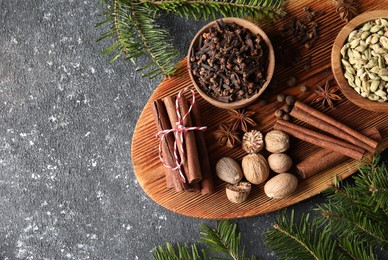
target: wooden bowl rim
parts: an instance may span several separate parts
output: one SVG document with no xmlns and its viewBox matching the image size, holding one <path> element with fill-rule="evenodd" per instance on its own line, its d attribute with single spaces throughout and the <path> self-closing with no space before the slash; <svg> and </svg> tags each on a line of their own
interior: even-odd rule
<svg viewBox="0 0 388 260">
<path fill-rule="evenodd" d="M 375 20 L 379 18 L 388 18 L 388 10 L 375 10 L 373 11 L 365 12 L 359 15 L 346 24 L 341 30 L 338 34 L 333 44 L 331 55 L 331 61 L 332 71 L 335 79 L 342 92 L 349 101 L 362 108 L 373 111 L 388 112 L 388 102 L 383 102 L 373 101 L 363 97 L 354 90 L 348 83 L 344 76 L 341 59 L 340 51 L 346 40 L 351 32 L 355 29 L 361 26 L 368 21 Z"/>
<path fill-rule="evenodd" d="M 207 24 L 199 30 L 192 40 L 189 47 L 188 54 L 187 64 L 188 72 L 190 78 L 195 88 L 198 92 L 206 101 L 215 106 L 220 108 L 229 109 L 236 109 L 241 108 L 247 106 L 255 101 L 265 91 L 269 84 L 273 76 L 275 68 L 275 56 L 273 47 L 271 42 L 266 33 L 257 25 L 250 21 L 244 19 L 232 17 L 227 17 L 215 20 Z M 193 75 L 190 69 L 190 58 L 191 52 L 194 46 L 198 42 L 199 37 L 202 33 L 215 25 L 215 23 L 221 20 L 225 23 L 235 23 L 245 28 L 250 30 L 253 34 L 260 34 L 266 44 L 268 48 L 268 64 L 266 72 L 266 80 L 258 93 L 250 97 L 250 98 L 228 103 L 222 102 L 215 99 L 209 96 L 205 93 L 202 90 L 197 84 Z"/>
</svg>

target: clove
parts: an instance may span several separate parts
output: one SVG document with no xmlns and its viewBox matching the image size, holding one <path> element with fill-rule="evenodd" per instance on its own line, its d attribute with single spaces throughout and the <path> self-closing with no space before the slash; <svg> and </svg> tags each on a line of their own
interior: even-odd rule
<svg viewBox="0 0 388 260">
<path fill-rule="evenodd" d="M 319 37 L 318 32 L 318 24 L 315 19 L 323 14 L 323 12 L 318 12 L 309 7 L 304 7 L 303 9 L 306 14 L 306 17 L 302 19 L 293 18 L 291 22 L 288 26 L 283 27 L 283 34 L 287 36 L 292 36 L 295 41 L 303 46 L 307 49 L 311 48 Z"/>
</svg>

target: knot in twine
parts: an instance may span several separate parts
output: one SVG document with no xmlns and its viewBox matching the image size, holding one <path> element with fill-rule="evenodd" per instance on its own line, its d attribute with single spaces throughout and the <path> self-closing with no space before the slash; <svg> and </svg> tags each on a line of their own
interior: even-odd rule
<svg viewBox="0 0 388 260">
<path fill-rule="evenodd" d="M 184 126 L 183 122 L 190 113 L 195 103 L 195 94 L 193 90 L 191 90 L 192 98 L 191 103 L 188 109 L 187 113 L 182 116 L 180 112 L 179 101 L 185 89 L 182 89 L 178 94 L 175 101 L 175 107 L 177 116 L 177 120 L 178 119 L 174 128 L 170 129 L 163 130 L 158 132 L 157 135 L 160 139 L 159 146 L 159 158 L 165 167 L 174 170 L 178 170 L 181 177 L 184 183 L 186 183 L 186 179 L 184 174 L 182 170 L 182 166 L 185 162 L 186 158 L 186 155 L 184 147 L 184 133 L 190 131 L 202 131 L 208 128 L 205 126 L 198 126 L 188 127 Z M 164 160 L 162 154 L 162 146 L 165 138 L 169 133 L 174 133 L 175 137 L 174 146 L 174 155 L 175 165 L 168 165 Z M 180 145 L 178 146 L 176 139 L 180 141 Z M 182 158 L 178 157 L 180 152 Z"/>
</svg>

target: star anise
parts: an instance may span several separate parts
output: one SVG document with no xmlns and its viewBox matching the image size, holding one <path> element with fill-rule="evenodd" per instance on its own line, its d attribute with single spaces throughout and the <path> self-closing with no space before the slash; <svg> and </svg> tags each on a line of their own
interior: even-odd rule
<svg viewBox="0 0 388 260">
<path fill-rule="evenodd" d="M 241 143 L 241 141 L 239 137 L 238 132 L 233 129 L 229 126 L 224 124 L 222 124 L 218 127 L 220 128 L 214 132 L 214 134 L 218 141 L 220 145 L 226 145 L 226 146 L 231 148 L 235 146 L 236 144 Z"/>
<path fill-rule="evenodd" d="M 232 110 L 228 110 L 228 111 L 230 118 L 228 122 L 232 125 L 232 129 L 235 130 L 240 128 L 242 131 L 247 132 L 248 130 L 248 124 L 252 126 L 256 126 L 257 124 L 251 117 L 256 113 L 252 111 L 238 110 L 230 109 Z"/>
<path fill-rule="evenodd" d="M 358 15 L 359 11 L 358 12 L 359 4 L 359 0 L 334 0 L 334 3 L 336 7 L 336 11 L 340 16 L 340 18 L 346 22 L 348 22 L 353 18 Z"/>
<path fill-rule="evenodd" d="M 314 91 L 317 96 L 312 102 L 313 103 L 322 102 L 322 107 L 326 107 L 325 106 L 326 101 L 328 105 L 332 108 L 334 108 L 333 100 L 341 100 L 342 98 L 336 94 L 334 93 L 336 92 L 340 89 L 339 88 L 338 86 L 332 87 L 330 87 L 329 82 L 329 80 L 327 80 L 324 87 L 318 86 L 316 90 L 314 90 Z"/>
</svg>

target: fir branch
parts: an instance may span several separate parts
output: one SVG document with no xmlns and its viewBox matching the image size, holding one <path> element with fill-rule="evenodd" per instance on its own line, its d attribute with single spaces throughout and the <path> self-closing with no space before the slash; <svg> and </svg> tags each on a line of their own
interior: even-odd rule
<svg viewBox="0 0 388 260">
<path fill-rule="evenodd" d="M 358 210 L 356 212 L 354 208 L 344 208 L 341 206 L 335 205 L 331 205 L 330 202 L 319 207 L 324 217 L 323 222 L 328 222 L 327 224 L 330 228 L 332 232 L 338 234 L 340 237 L 351 238 L 355 236 L 358 236 L 376 246 L 381 246 L 388 249 L 388 241 L 386 237 L 388 229 L 383 225 L 388 223 L 386 222 L 381 222 L 373 221 L 368 215 L 365 211 Z"/>
<path fill-rule="evenodd" d="M 178 242 L 176 246 L 177 250 L 177 253 L 174 248 L 170 243 L 166 243 L 165 247 L 160 246 L 156 247 L 153 253 L 152 254 L 154 259 L 157 260 L 177 260 L 181 259 L 190 260 L 205 260 L 207 259 L 206 255 L 204 251 L 200 252 L 203 254 L 200 254 L 195 244 L 190 247 L 187 244 L 181 245 Z"/>
<path fill-rule="evenodd" d="M 276 252 L 279 259 L 342 259 L 344 254 L 336 254 L 336 242 L 330 239 L 330 234 L 327 228 L 319 229 L 318 224 L 314 219 L 310 224 L 309 215 L 302 215 L 299 225 L 294 222 L 294 211 L 291 212 L 290 221 L 286 216 L 286 211 L 283 211 L 278 218 L 274 225 L 274 229 L 269 230 L 266 234 L 265 244 L 272 250 Z"/>
<path fill-rule="evenodd" d="M 218 223 L 217 229 L 213 229 L 205 225 L 202 225 L 203 232 L 201 232 L 201 238 L 200 242 L 209 245 L 208 251 L 215 252 L 230 255 L 232 259 L 239 260 L 245 260 L 249 259 L 246 256 L 244 247 L 240 252 L 240 243 L 241 235 L 240 233 L 236 234 L 236 229 L 237 225 L 232 223 L 227 220 L 223 220 Z M 254 260 L 256 259 L 253 255 L 250 259 Z"/>
<path fill-rule="evenodd" d="M 373 247 L 369 244 L 366 242 L 361 241 L 356 238 L 355 238 L 351 240 L 341 238 L 337 240 L 340 242 L 338 243 L 339 249 L 343 252 L 345 257 L 350 259 L 357 260 L 377 260 L 377 256 L 374 254 Z"/>
<path fill-rule="evenodd" d="M 135 29 L 132 18 L 129 12 L 132 11 L 130 6 L 126 5 L 118 0 L 113 0 L 112 5 L 103 13 L 107 16 L 106 20 L 96 25 L 100 26 L 107 23 L 111 23 L 111 26 L 108 32 L 102 35 L 97 41 L 99 41 L 109 37 L 117 37 L 117 41 L 103 51 L 102 54 L 108 54 L 114 51 L 115 55 L 111 61 L 112 62 L 116 59 L 121 55 L 128 59 L 132 59 L 141 56 L 145 54 L 142 48 L 142 43 L 138 38 Z"/>
<path fill-rule="evenodd" d="M 109 30 L 100 37 L 98 41 L 108 38 L 115 38 L 116 41 L 102 52 L 102 54 L 114 53 L 111 63 L 120 57 L 128 59 L 135 63 L 138 58 L 145 56 L 149 57 L 149 62 L 137 71 L 147 70 L 143 76 L 155 77 L 161 74 L 166 75 L 172 75 L 176 70 L 177 63 L 174 59 L 178 54 L 172 44 L 171 38 L 168 32 L 155 23 L 154 17 L 162 10 L 179 14 L 188 18 L 190 16 L 196 19 L 202 18 L 209 19 L 210 17 L 214 18 L 219 14 L 226 16 L 244 17 L 249 16 L 254 19 L 258 18 L 262 20 L 265 16 L 268 20 L 276 20 L 285 15 L 284 6 L 287 0 L 165 0 L 156 1 L 150 0 L 111 0 L 103 15 L 107 16 L 105 20 L 96 25 L 101 26 L 105 24 L 111 24 Z M 106 3 L 106 0 L 100 0 L 101 4 Z"/>
<path fill-rule="evenodd" d="M 387 169 L 384 164 L 379 162 L 379 157 L 375 156 L 371 163 L 365 163 L 359 167 L 359 174 L 354 177 L 355 184 L 344 184 L 340 182 L 336 182 L 333 189 L 325 193 L 329 202 L 319 205 L 317 209 L 321 215 L 310 222 L 308 216 L 302 216 L 299 226 L 295 224 L 293 211 L 289 222 L 284 213 L 281 214 L 273 229 L 267 233 L 266 243 L 283 259 L 369 259 L 377 259 L 374 250 L 378 247 L 388 249 L 388 218 L 386 212 L 386 191 L 388 186 Z M 322 246 L 325 242 L 329 245 L 325 246 L 331 250 L 330 255 L 322 255 Z"/>
<path fill-rule="evenodd" d="M 379 217 L 371 211 L 370 205 L 363 203 L 361 198 L 366 195 L 360 196 L 360 193 L 364 193 L 359 188 L 348 185 L 343 187 L 342 182 L 336 183 L 334 187 L 324 191 L 330 206 L 346 209 L 351 208 L 360 210 L 366 212 L 370 212 L 369 217 L 377 222 L 379 219 Z M 321 211 L 321 215 L 326 218 L 332 217 L 332 211 L 325 209 L 326 204 L 318 205 L 318 209 Z"/>
<path fill-rule="evenodd" d="M 205 225 L 201 225 L 202 229 L 200 242 L 208 245 L 207 250 L 203 249 L 200 254 L 195 243 L 190 248 L 187 244 L 181 245 L 176 243 L 176 250 L 170 243 L 166 243 L 165 247 L 161 246 L 157 246 L 152 254 L 155 260 L 176 260 L 180 259 L 195 260 L 206 260 L 207 258 L 206 252 L 217 252 L 231 257 L 235 260 L 246 260 L 250 259 L 253 260 L 257 259 L 253 256 L 250 258 L 246 257 L 245 249 L 240 250 L 240 242 L 241 234 L 236 232 L 236 224 L 232 224 L 230 221 L 225 220 L 218 222 L 217 229 L 213 229 Z"/>
<path fill-rule="evenodd" d="M 282 17 L 286 14 L 283 8 L 287 2 L 287 0 L 158 0 L 140 0 L 145 3 L 151 8 L 164 10 L 168 12 L 173 12 L 178 14 L 182 17 L 184 16 L 187 18 L 191 16 L 198 20 L 199 18 L 209 19 L 210 17 L 214 19 L 216 18 L 216 14 L 220 14 L 224 17 L 245 17 L 249 16 L 254 19 L 263 19 L 265 16 L 271 20 L 276 20 Z"/>
<path fill-rule="evenodd" d="M 137 6 L 137 8 L 133 8 L 133 13 L 134 23 L 142 40 L 145 49 L 146 49 L 156 65 L 156 68 L 150 69 L 152 70 L 145 75 L 146 76 L 154 77 L 160 74 L 169 75 L 173 74 L 176 67 L 176 63 L 171 63 L 170 60 L 177 56 L 178 54 L 174 49 L 170 42 L 171 38 L 166 30 L 159 29 L 161 28 L 155 24 L 152 18 L 151 12 L 146 6 L 138 4 L 134 2 L 130 1 L 130 5 L 134 7 Z M 140 70 L 146 69 L 150 67 L 152 68 L 153 63 L 151 61 L 149 64 Z"/>
<path fill-rule="evenodd" d="M 152 78 L 161 74 L 170 75 L 175 71 L 176 64 L 173 60 L 178 54 L 171 43 L 171 38 L 166 30 L 162 29 L 157 25 L 152 17 L 154 15 L 152 11 L 137 1 L 113 0 L 111 7 L 104 13 L 108 18 L 97 26 L 110 22 L 112 23 L 110 30 L 101 37 L 98 41 L 109 37 L 116 37 L 116 42 L 101 53 L 103 54 L 114 53 L 111 63 L 122 55 L 126 59 L 130 59 L 134 61 L 138 58 L 147 55 L 152 59 L 144 66 L 137 71 L 147 70 L 145 75 Z"/>
<path fill-rule="evenodd" d="M 354 185 L 343 185 L 343 187 L 337 186 L 328 197 L 328 202 L 317 207 L 321 214 L 319 222 L 323 224 L 327 224 L 331 229 L 332 232 L 338 234 L 339 237 L 352 240 L 354 236 L 363 241 L 367 241 L 372 245 L 388 248 L 388 229 L 387 202 L 388 196 L 387 189 L 388 185 L 387 170 L 384 164 L 378 162 L 380 158 L 376 156 L 371 163 L 359 166 L 359 175 L 352 178 L 356 181 Z"/>
<path fill-rule="evenodd" d="M 373 208 L 374 212 L 381 210 L 388 216 L 388 184 L 387 180 L 388 176 L 388 172 L 387 168 L 384 163 L 380 163 L 380 157 L 376 156 L 370 164 L 360 166 L 359 169 L 360 172 L 358 176 L 354 177 L 356 186 L 364 191 L 364 197 L 363 203 L 371 208 Z"/>
</svg>

